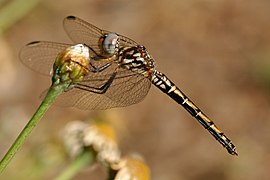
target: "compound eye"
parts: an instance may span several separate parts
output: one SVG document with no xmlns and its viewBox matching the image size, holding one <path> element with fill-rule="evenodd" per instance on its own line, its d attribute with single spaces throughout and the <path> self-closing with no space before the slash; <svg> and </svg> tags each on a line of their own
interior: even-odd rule
<svg viewBox="0 0 270 180">
<path fill-rule="evenodd" d="M 106 54 L 110 54 L 111 55 L 115 53 L 117 51 L 118 51 L 119 42 L 118 40 L 119 38 L 117 34 L 115 33 L 110 33 L 104 38 L 103 45 L 103 49 Z"/>
</svg>

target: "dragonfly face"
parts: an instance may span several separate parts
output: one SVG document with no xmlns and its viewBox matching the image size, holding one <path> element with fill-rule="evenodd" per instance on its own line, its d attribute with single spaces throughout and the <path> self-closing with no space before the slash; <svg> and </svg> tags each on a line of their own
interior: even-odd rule
<svg viewBox="0 0 270 180">
<path fill-rule="evenodd" d="M 106 35 L 104 36 L 106 37 L 101 37 L 100 40 L 100 44 L 102 51 L 103 49 L 104 54 L 108 55 L 112 55 L 116 53 L 117 51 L 118 53 L 119 43 L 119 36 L 115 33 L 110 33 Z"/>
<path fill-rule="evenodd" d="M 154 70 L 154 61 L 153 59 L 148 52 L 145 47 L 141 45 L 139 45 L 132 47 L 128 47 L 121 49 L 120 50 L 119 55 L 120 59 L 120 63 L 121 67 L 125 68 L 134 72 L 136 72 L 145 76 L 146 77 L 150 78 L 150 77 Z"/>
</svg>

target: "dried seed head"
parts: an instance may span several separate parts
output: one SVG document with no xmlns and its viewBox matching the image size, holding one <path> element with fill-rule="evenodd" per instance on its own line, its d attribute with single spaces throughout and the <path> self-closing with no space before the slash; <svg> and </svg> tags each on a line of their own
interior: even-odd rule
<svg viewBox="0 0 270 180">
<path fill-rule="evenodd" d="M 53 79 L 54 83 L 59 83 L 67 81 L 75 82 L 79 82 L 80 81 L 87 75 L 89 66 L 90 60 L 89 48 L 86 45 L 82 44 L 76 44 L 78 45 L 71 46 L 64 50 L 63 52 L 59 53 L 54 64 L 53 69 Z"/>
<path fill-rule="evenodd" d="M 148 167 L 142 158 L 138 155 L 129 155 L 124 158 L 121 161 L 118 166 L 120 166 L 117 168 L 119 168 L 117 173 L 115 177 L 115 180 L 123 180 L 127 179 L 136 180 L 147 180 L 151 179 L 150 176 L 150 171 Z"/>
<path fill-rule="evenodd" d="M 67 124 L 63 132 L 63 139 L 67 150 L 69 154 L 72 158 L 76 157 L 85 151 L 85 150 L 90 149 L 94 151 L 96 155 L 98 160 L 107 164 L 114 164 L 119 163 L 121 154 L 116 141 L 116 136 L 114 131 L 111 126 L 104 123 L 93 123 L 92 125 L 85 123 L 81 121 L 74 121 Z"/>
</svg>

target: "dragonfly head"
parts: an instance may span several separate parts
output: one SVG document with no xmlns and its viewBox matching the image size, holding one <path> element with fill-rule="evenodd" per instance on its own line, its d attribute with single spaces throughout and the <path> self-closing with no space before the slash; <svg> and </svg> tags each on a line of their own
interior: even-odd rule
<svg viewBox="0 0 270 180">
<path fill-rule="evenodd" d="M 119 36 L 115 33 L 111 32 L 100 38 L 99 43 L 100 49 L 102 49 L 102 53 L 105 55 L 109 56 L 114 55 L 117 51 L 118 53 L 119 45 Z"/>
<path fill-rule="evenodd" d="M 67 81 L 76 82 L 80 81 L 87 75 L 88 71 L 87 67 L 89 66 L 90 60 L 89 49 L 86 45 L 82 44 L 76 44 L 78 45 L 71 46 L 67 48 L 63 51 L 59 53 L 55 61 L 53 68 L 53 81 L 56 82 L 60 82 Z"/>
</svg>

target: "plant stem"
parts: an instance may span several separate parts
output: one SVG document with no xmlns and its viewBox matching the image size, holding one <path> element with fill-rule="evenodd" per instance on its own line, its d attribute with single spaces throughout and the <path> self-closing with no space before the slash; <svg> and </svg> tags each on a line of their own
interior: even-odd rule
<svg viewBox="0 0 270 180">
<path fill-rule="evenodd" d="M 93 152 L 89 151 L 85 151 L 84 153 L 79 156 L 69 165 L 67 169 L 60 174 L 55 180 L 62 180 L 71 179 L 83 168 L 87 166 L 92 164 L 94 161 L 94 156 Z"/>
<path fill-rule="evenodd" d="M 68 85 L 64 83 L 56 86 L 51 86 L 46 96 L 40 105 L 35 113 L 30 120 L 26 125 L 15 141 L 10 148 L 3 158 L 0 163 L 0 174 L 1 174 L 14 156 L 20 148 L 23 145 L 27 138 L 29 136 L 33 129 L 41 119 L 45 113 L 55 100 L 57 96 L 61 94 L 67 87 Z"/>
</svg>

